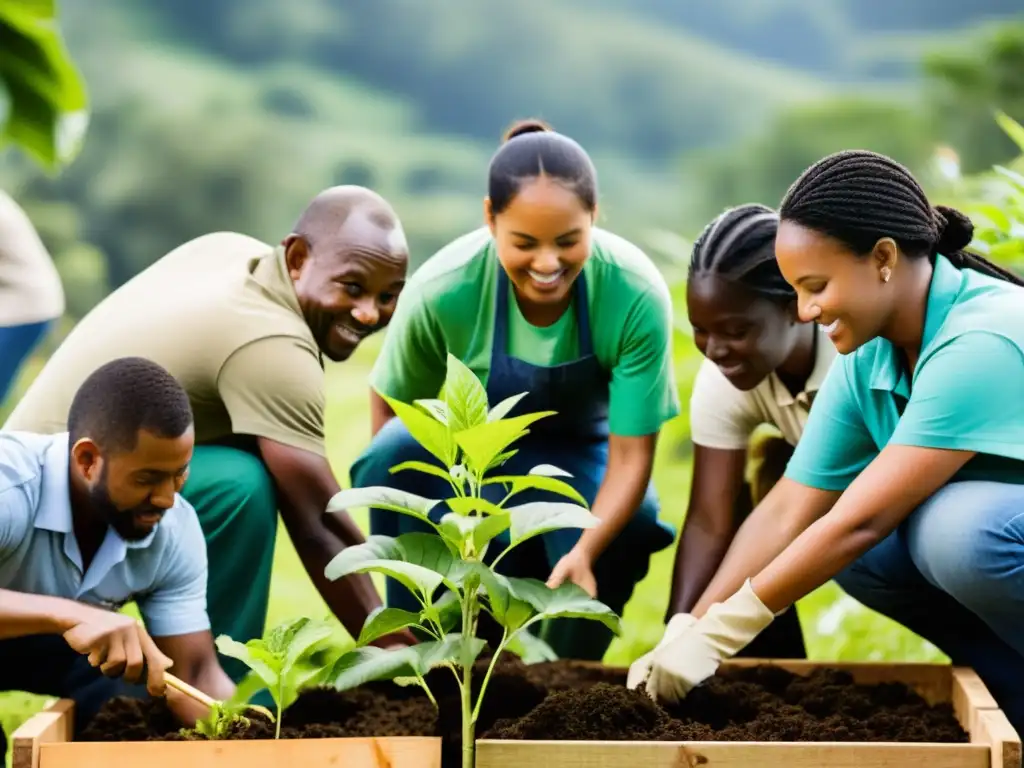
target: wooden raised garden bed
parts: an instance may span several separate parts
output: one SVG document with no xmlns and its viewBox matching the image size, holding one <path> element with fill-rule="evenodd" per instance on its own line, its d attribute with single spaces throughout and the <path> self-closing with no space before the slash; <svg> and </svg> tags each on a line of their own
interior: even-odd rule
<svg viewBox="0 0 1024 768">
<path fill-rule="evenodd" d="M 564 661 L 525 666 L 512 657 L 496 665 L 477 726 L 477 768 L 539 768 L 543 766 L 689 768 L 772 768 L 880 768 L 1021 768 L 1021 740 L 976 674 L 969 670 L 936 664 L 830 663 L 748 660 L 729 660 L 716 678 L 690 694 L 678 709 L 662 709 L 640 692 L 624 689 L 625 670 Z M 70 742 L 72 705 L 62 699 L 14 732 L 14 768 L 101 768 L 148 763 L 155 768 L 214 766 L 232 768 L 343 766 L 347 768 L 436 768 L 442 764 L 459 766 L 459 714 L 457 702 L 442 684 L 449 670 L 434 670 L 432 686 L 437 694 L 440 714 L 418 688 L 376 682 L 352 691 L 314 690 L 300 695 L 290 727 L 287 711 L 280 741 L 269 728 L 239 740 L 183 741 L 172 731 L 158 701 L 149 708 L 112 707 L 96 741 Z"/>
</svg>

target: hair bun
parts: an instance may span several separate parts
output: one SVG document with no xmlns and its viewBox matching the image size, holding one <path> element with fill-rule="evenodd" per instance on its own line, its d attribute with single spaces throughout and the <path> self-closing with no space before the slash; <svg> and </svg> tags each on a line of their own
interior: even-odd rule
<svg viewBox="0 0 1024 768">
<path fill-rule="evenodd" d="M 974 225 L 968 216 L 956 209 L 945 206 L 936 206 L 935 210 L 939 233 L 939 237 L 935 247 L 936 251 L 944 255 L 955 253 L 964 249 L 972 242 L 974 234 Z"/>
<path fill-rule="evenodd" d="M 552 130 L 550 125 L 541 120 L 532 118 L 518 121 L 512 124 L 506 131 L 502 140 L 506 142 L 516 137 L 531 133 L 544 132 L 548 132 Z"/>
</svg>

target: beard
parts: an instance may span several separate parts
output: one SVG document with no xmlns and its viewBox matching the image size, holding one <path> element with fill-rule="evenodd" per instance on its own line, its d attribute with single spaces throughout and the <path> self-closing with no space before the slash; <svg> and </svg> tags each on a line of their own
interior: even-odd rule
<svg viewBox="0 0 1024 768">
<path fill-rule="evenodd" d="M 124 510 L 118 508 L 111 498 L 107 489 L 107 481 L 105 467 L 103 473 L 96 486 L 89 491 L 90 504 L 97 518 L 105 521 L 124 541 L 138 541 L 144 539 L 155 529 L 154 525 L 143 524 L 137 520 L 136 515 L 161 515 L 166 511 L 147 502 Z"/>
</svg>

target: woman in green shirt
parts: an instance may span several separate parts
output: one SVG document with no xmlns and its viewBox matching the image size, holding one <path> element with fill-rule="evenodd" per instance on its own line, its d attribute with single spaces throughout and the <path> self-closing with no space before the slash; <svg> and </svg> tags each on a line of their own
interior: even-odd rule
<svg viewBox="0 0 1024 768">
<path fill-rule="evenodd" d="M 693 609 L 691 624 L 655 651 L 647 690 L 668 701 L 682 696 L 769 626 L 780 612 L 833 577 L 852 596 L 934 643 L 957 664 L 975 668 L 1017 729 L 1024 727 L 1024 397 L 1024 289 L 1020 278 L 965 250 L 974 235 L 970 220 L 953 209 L 932 206 L 909 172 L 891 159 L 870 152 L 852 151 L 829 156 L 804 172 L 782 202 L 775 254 L 784 277 L 796 290 L 800 317 L 821 325 L 841 355 L 827 375 L 784 476 L 742 526 L 717 574 Z"/>
<path fill-rule="evenodd" d="M 538 578 L 554 586 L 568 579 L 620 612 L 637 582 L 646 575 L 650 554 L 672 544 L 674 529 L 658 520 L 658 504 L 650 479 L 657 437 L 663 423 L 680 413 L 672 365 L 672 308 L 669 290 L 654 264 L 634 245 L 593 225 L 597 211 L 597 175 L 587 153 L 576 142 L 533 120 L 514 126 L 490 163 L 484 227 L 461 237 L 427 260 L 404 288 L 371 378 L 374 439 L 352 468 L 353 487 L 389 485 L 434 498 L 446 498 L 446 482 L 414 473 L 389 474 L 390 467 L 412 459 L 430 460 L 377 393 L 402 401 L 436 397 L 445 377 L 447 352 L 461 359 L 484 383 L 491 406 L 512 395 L 529 392 L 512 413 L 554 410 L 558 414 L 535 423 L 504 467 L 511 473 L 525 473 L 538 464 L 554 464 L 573 475 L 569 481 L 589 503 L 600 524 L 592 529 L 551 532 L 519 546 L 502 560 L 499 570 L 510 575 Z M 563 620 L 550 626 L 545 637 L 560 656 L 601 659 L 612 637 L 592 622 Z M 429 528 L 414 518 L 371 510 L 371 532 L 390 535 Z M 405 590 L 389 582 L 388 605 L 415 608 Z M 517 503 L 543 499 L 564 500 L 548 493 L 518 494 Z"/>
</svg>

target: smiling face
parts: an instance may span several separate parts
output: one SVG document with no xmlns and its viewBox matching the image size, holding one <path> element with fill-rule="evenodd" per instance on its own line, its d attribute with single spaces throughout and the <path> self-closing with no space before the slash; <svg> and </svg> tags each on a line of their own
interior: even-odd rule
<svg viewBox="0 0 1024 768">
<path fill-rule="evenodd" d="M 893 317 L 895 292 L 887 289 L 888 285 L 881 277 L 885 266 L 891 270 L 896 260 L 896 245 L 889 239 L 880 240 L 868 256 L 859 256 L 838 240 L 789 221 L 782 221 L 779 227 L 775 248 L 778 264 L 784 277 L 796 289 L 800 320 L 817 322 L 824 327 L 839 353 L 848 354 L 879 335 Z"/>
<path fill-rule="evenodd" d="M 791 308 L 758 295 L 743 285 L 727 281 L 713 273 L 696 274 L 687 282 L 687 304 L 688 318 L 693 329 L 695 344 L 703 355 L 716 364 L 723 375 L 739 390 L 750 391 L 785 362 L 799 341 L 802 325 L 798 323 Z"/>
<path fill-rule="evenodd" d="M 365 337 L 387 326 L 393 314 L 407 274 L 408 250 L 401 228 L 386 229 L 377 223 L 353 213 L 340 232 L 315 244 L 311 250 L 303 238 L 293 235 L 285 241 L 287 263 L 304 316 L 322 352 L 331 360 L 337 362 L 348 358 Z"/>
<path fill-rule="evenodd" d="M 524 315 L 530 320 L 530 310 L 564 306 L 568 302 L 573 284 L 589 256 L 594 212 L 585 207 L 576 193 L 566 186 L 544 176 L 524 184 L 509 205 L 498 215 L 492 216 L 488 200 L 485 204 L 485 213 L 495 240 L 498 257 L 516 291 Z"/>
</svg>

